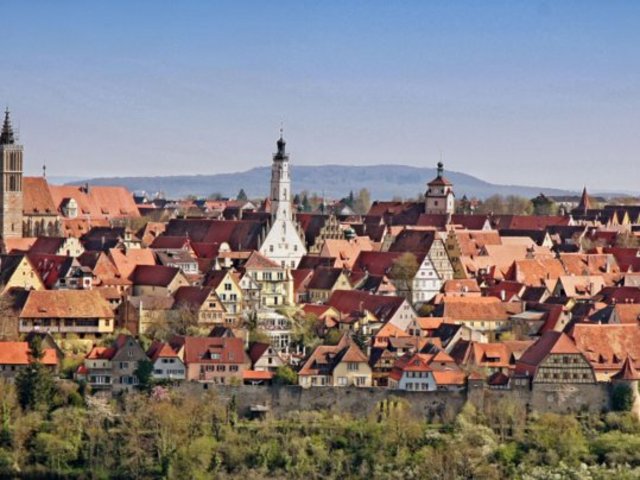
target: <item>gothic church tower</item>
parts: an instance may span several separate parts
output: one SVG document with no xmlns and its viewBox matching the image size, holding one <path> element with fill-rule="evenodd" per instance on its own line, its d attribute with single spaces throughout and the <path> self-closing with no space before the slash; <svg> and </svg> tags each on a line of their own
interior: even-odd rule
<svg viewBox="0 0 640 480">
<path fill-rule="evenodd" d="M 0 235 L 2 239 L 22 237 L 23 225 L 23 147 L 17 144 L 10 119 L 8 108 L 5 112 L 4 122 L 0 134 L 0 174 L 2 181 L 0 188 L 0 199 L 1 203 L 0 214 Z"/>
<path fill-rule="evenodd" d="M 270 191 L 271 209 L 271 226 L 260 248 L 260 253 L 283 267 L 295 269 L 306 251 L 306 246 L 298 226 L 293 217 L 291 198 L 291 180 L 289 168 L 289 156 L 285 151 L 286 144 L 281 131 L 281 135 L 277 142 L 277 151 L 273 156 Z"/>
</svg>

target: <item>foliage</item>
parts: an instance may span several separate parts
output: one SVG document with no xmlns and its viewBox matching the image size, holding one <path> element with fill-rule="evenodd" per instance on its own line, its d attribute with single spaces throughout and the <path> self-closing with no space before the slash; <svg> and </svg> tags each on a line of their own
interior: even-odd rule
<svg viewBox="0 0 640 480">
<path fill-rule="evenodd" d="M 248 197 L 246 193 L 242 187 L 237 195 L 236 200 L 241 201 L 247 201 L 248 199 Z"/>
<path fill-rule="evenodd" d="M 297 385 L 298 381 L 297 373 L 293 369 L 287 365 L 279 366 L 272 381 L 276 384 L 283 385 Z"/>
<path fill-rule="evenodd" d="M 138 388 L 143 391 L 149 391 L 153 385 L 152 383 L 153 363 L 149 360 L 144 359 L 138 362 L 137 368 L 135 369 L 134 374 L 138 379 Z"/>
<path fill-rule="evenodd" d="M 360 189 L 353 202 L 353 208 L 356 213 L 362 215 L 366 214 L 369 210 L 371 206 L 371 197 L 370 192 L 365 188 Z"/>
<path fill-rule="evenodd" d="M 634 393 L 629 385 L 625 384 L 618 384 L 614 386 L 611 399 L 612 401 L 612 406 L 614 410 L 626 412 L 630 411 L 633 405 L 634 401 Z"/>
<path fill-rule="evenodd" d="M 476 213 L 489 214 L 503 214 L 530 215 L 533 211 L 533 205 L 531 201 L 523 197 L 511 195 L 505 197 L 501 195 L 494 195 L 487 198 L 479 204 L 476 210 Z"/>
<path fill-rule="evenodd" d="M 30 349 L 30 363 L 17 374 L 15 380 L 19 402 L 22 408 L 26 410 L 34 410 L 46 407 L 54 391 L 54 387 L 52 374 L 42 362 L 44 355 L 41 338 L 36 335 L 32 339 L 29 345 Z"/>
</svg>

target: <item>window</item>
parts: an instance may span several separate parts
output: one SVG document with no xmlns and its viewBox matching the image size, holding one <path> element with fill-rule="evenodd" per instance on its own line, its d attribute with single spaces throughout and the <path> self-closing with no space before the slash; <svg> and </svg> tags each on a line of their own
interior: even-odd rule
<svg viewBox="0 0 640 480">
<path fill-rule="evenodd" d="M 224 290 L 226 291 L 230 291 L 232 290 L 232 286 L 231 283 L 225 283 L 224 286 Z"/>
<path fill-rule="evenodd" d="M 230 365 L 229 367 L 229 371 L 232 372 L 237 372 L 238 370 L 238 366 L 236 365 Z"/>
<path fill-rule="evenodd" d="M 366 377 L 364 376 L 360 376 L 356 377 L 356 385 L 359 386 L 364 386 L 366 383 Z"/>
<path fill-rule="evenodd" d="M 348 362 L 347 365 L 347 370 L 350 371 L 358 371 L 359 367 L 359 364 L 356 362 Z"/>
<path fill-rule="evenodd" d="M 347 384 L 347 378 L 345 377 L 338 377 L 338 385 L 341 386 L 346 386 Z"/>
</svg>

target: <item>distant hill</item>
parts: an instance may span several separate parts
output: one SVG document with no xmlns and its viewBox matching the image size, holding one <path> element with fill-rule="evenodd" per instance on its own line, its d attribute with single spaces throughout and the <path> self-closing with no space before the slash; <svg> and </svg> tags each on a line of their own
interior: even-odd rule
<svg viewBox="0 0 640 480">
<path fill-rule="evenodd" d="M 366 187 L 371 193 L 373 199 L 390 199 L 394 197 L 413 198 L 425 191 L 426 183 L 436 176 L 436 169 L 393 165 L 355 166 L 327 165 L 323 166 L 308 166 L 292 165 L 293 184 L 295 192 L 305 191 L 323 193 L 332 198 L 344 197 L 351 191 Z M 258 167 L 242 172 L 227 174 L 143 177 L 121 177 L 99 178 L 70 182 L 70 184 L 79 185 L 87 182 L 92 185 L 121 185 L 132 191 L 163 192 L 168 197 L 183 197 L 187 195 L 207 196 L 213 193 L 219 193 L 224 196 L 235 197 L 242 187 L 250 197 L 262 197 L 268 194 L 271 167 Z M 542 192 L 548 195 L 569 195 L 579 193 L 559 189 L 525 186 L 492 184 L 467 174 L 447 170 L 444 175 L 453 183 L 458 199 L 464 194 L 470 197 L 485 198 L 494 194 L 508 195 L 513 194 L 532 198 Z"/>
</svg>

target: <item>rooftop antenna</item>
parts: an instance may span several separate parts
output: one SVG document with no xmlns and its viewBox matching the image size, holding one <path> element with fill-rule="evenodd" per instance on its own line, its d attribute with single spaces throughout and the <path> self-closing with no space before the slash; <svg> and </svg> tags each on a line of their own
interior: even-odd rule
<svg viewBox="0 0 640 480">
<path fill-rule="evenodd" d="M 283 123 L 281 120 L 280 125 L 280 139 L 284 138 L 283 137 Z"/>
</svg>

